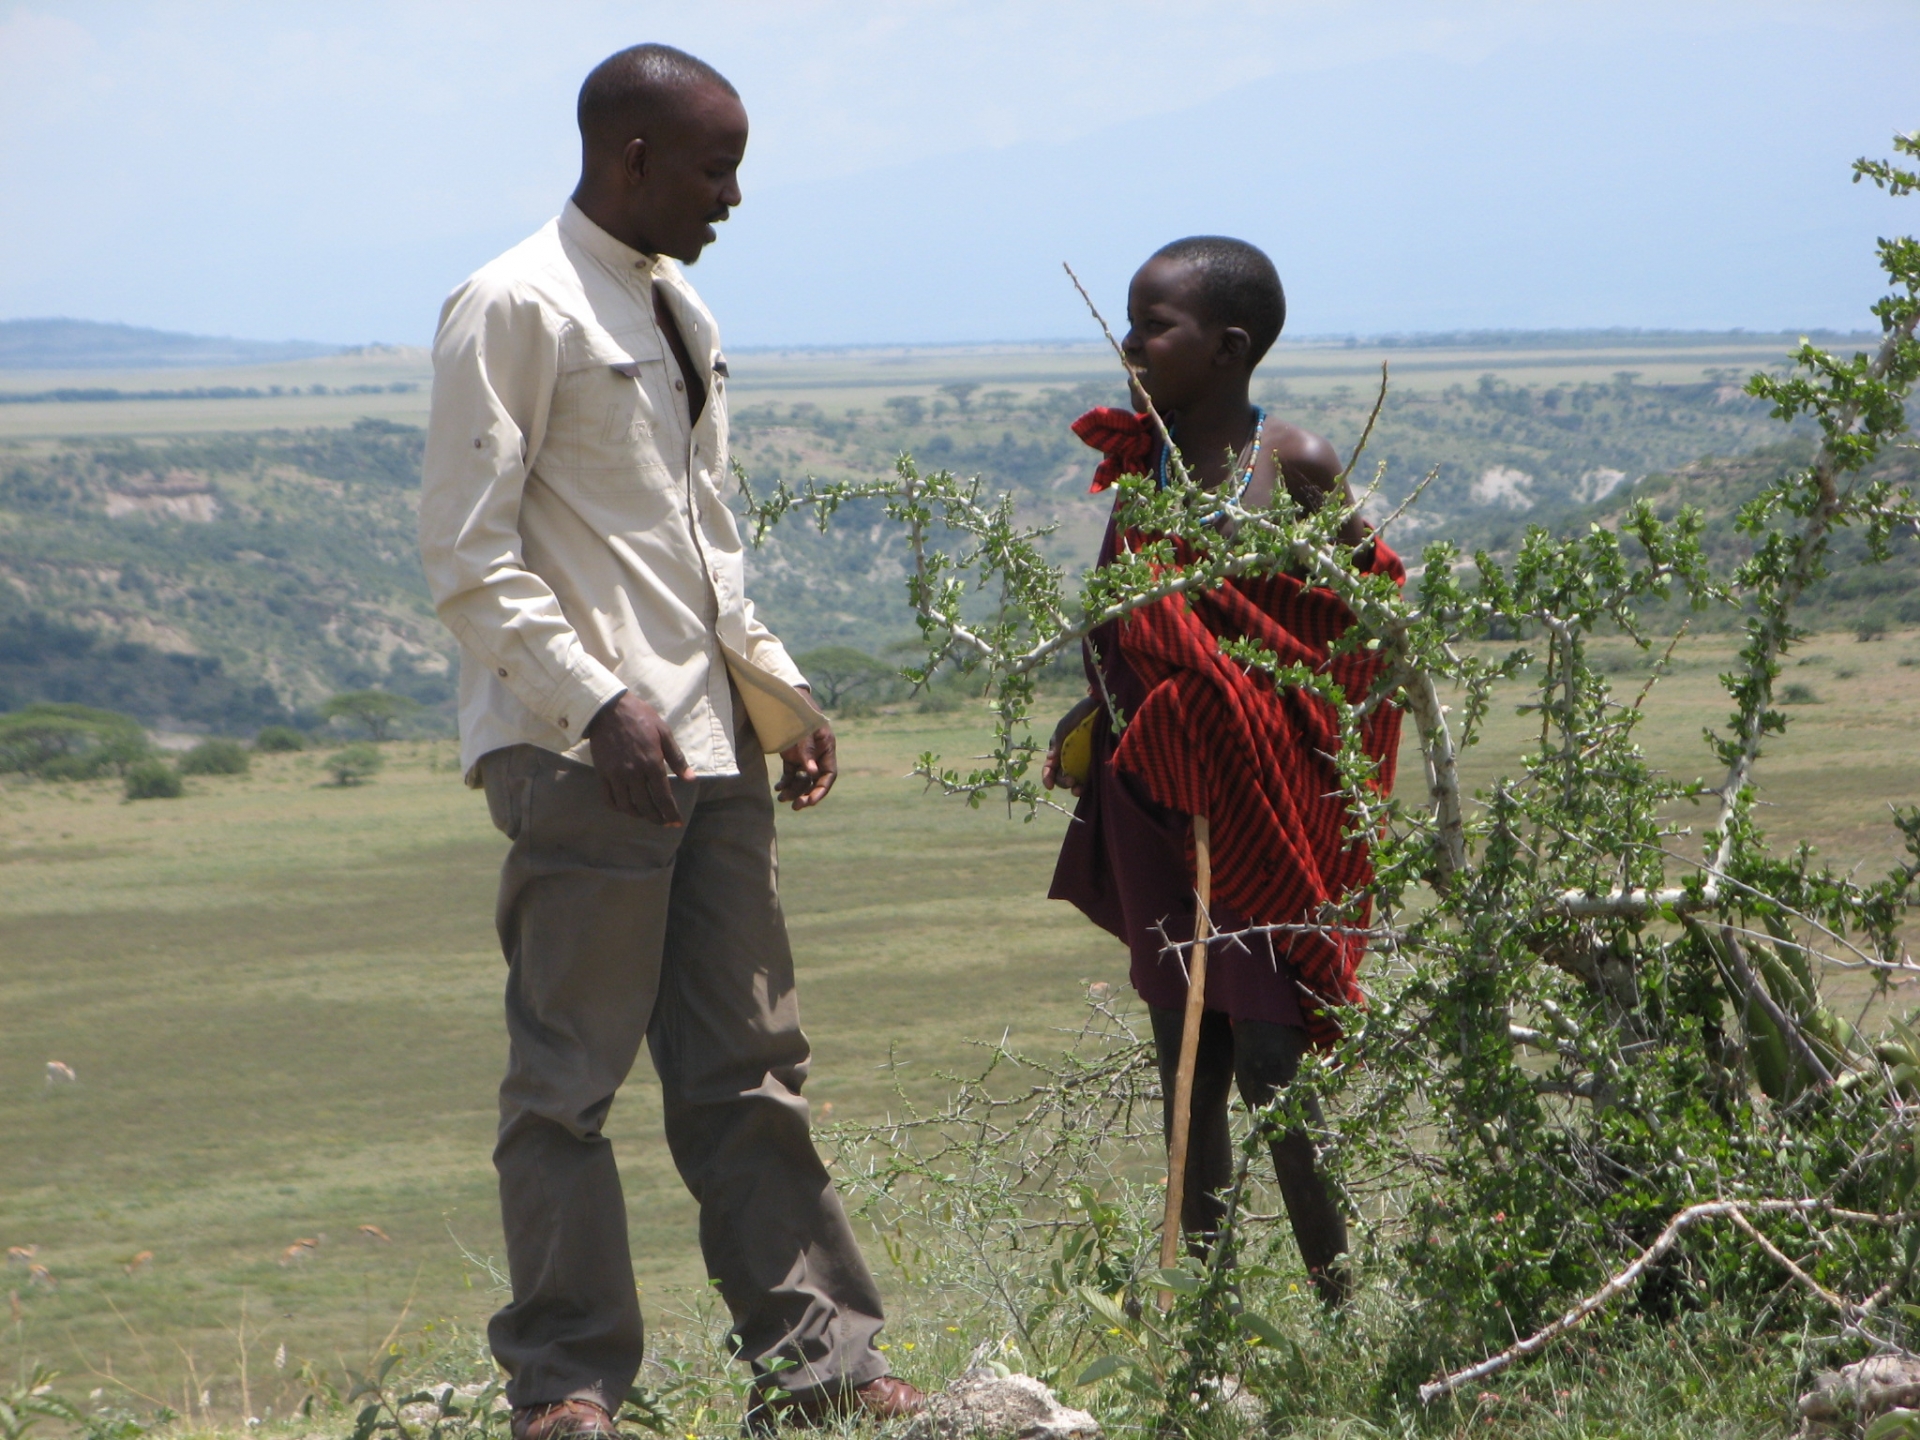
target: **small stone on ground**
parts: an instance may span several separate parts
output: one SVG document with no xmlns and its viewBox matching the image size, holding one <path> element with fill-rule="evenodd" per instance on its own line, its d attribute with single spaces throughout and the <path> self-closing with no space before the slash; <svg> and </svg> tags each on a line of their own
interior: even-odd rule
<svg viewBox="0 0 1920 1440">
<path fill-rule="evenodd" d="M 945 1391 L 929 1396 L 927 1410 L 907 1427 L 901 1440 L 1102 1440 L 1102 1430 L 1090 1414 L 1062 1406 L 1049 1388 L 1032 1377 L 1017 1374 L 1002 1376 L 988 1369 L 976 1369 L 954 1381 Z"/>
</svg>

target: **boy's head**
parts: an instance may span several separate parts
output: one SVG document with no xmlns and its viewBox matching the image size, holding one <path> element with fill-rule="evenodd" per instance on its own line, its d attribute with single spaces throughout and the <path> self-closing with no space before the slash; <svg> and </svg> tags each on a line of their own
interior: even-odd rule
<svg viewBox="0 0 1920 1440">
<path fill-rule="evenodd" d="M 1241 386 L 1281 332 L 1285 319 L 1285 295 L 1272 261 L 1255 246 L 1228 237 L 1198 236 L 1175 241 L 1159 249 L 1136 273 L 1129 288 L 1129 330 L 1122 347 L 1155 404 L 1162 411 L 1178 411 L 1223 384 Z"/>
</svg>

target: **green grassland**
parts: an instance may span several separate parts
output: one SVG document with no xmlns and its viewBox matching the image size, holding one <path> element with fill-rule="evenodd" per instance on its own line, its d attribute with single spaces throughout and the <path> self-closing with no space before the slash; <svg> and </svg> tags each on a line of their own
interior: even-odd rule
<svg viewBox="0 0 1920 1440">
<path fill-rule="evenodd" d="M 0 1244 L 35 1247 L 57 1289 L 10 1269 L 12 1359 L 53 1361 L 82 1388 L 110 1371 L 132 1392 L 235 1416 L 245 1351 L 255 1413 L 297 1395 L 296 1369 L 358 1361 L 395 1325 L 476 1325 L 497 1303 L 483 1260 L 499 1250 L 488 1153 L 502 1043 L 490 890 L 503 843 L 456 772 L 452 744 L 427 734 L 395 744 L 376 784 L 328 787 L 321 756 L 256 756 L 251 776 L 192 778 L 182 800 L 122 804 L 117 784 L 0 784 Z M 383 352 L 234 370 L 84 377 L 107 389 L 282 388 L 255 398 L 0 404 L 0 708 L 38 698 L 92 700 L 193 729 L 235 730 L 304 710 L 331 689 L 375 683 L 445 707 L 449 647 L 428 610 L 411 545 L 424 390 L 420 355 Z M 1084 1016 L 1085 984 L 1124 980 L 1120 948 L 1043 894 L 1062 820 L 1014 821 L 927 798 L 904 775 L 923 749 L 959 758 L 983 747 L 967 710 L 843 721 L 843 785 L 824 811 L 782 820 L 783 884 L 815 1055 L 815 1115 L 858 1123 L 941 1097 L 987 1039 L 1046 1049 Z M 1264 401 L 1349 447 L 1361 431 L 1383 357 L 1399 378 L 1371 448 L 1391 499 L 1438 465 L 1418 523 L 1394 536 L 1410 556 L 1431 539 L 1508 549 L 1526 523 L 1606 523 L 1628 498 L 1707 507 L 1717 565 L 1738 557 L 1733 510 L 1802 445 L 1736 391 L 1740 374 L 1779 361 L 1780 337 L 1610 337 L 1557 343 L 1286 347 L 1263 370 Z M 1064 428 L 1081 407 L 1120 398 L 1100 350 L 1065 346 L 742 354 L 734 359 L 737 454 L 755 481 L 873 473 L 901 449 L 1018 494 L 1024 515 L 1060 525 L 1053 553 L 1071 566 L 1089 559 L 1107 505 L 1084 492 L 1092 457 Z M 1811 692 L 1763 764 L 1763 825 L 1848 864 L 1884 867 L 1898 850 L 1884 805 L 1920 801 L 1920 556 L 1905 538 L 1887 570 L 1862 570 L 1851 538 L 1809 612 L 1823 628 L 1782 678 Z M 826 537 L 788 527 L 751 560 L 755 597 L 795 649 L 849 642 L 878 653 L 905 632 L 898 559 L 875 515 L 850 510 Z M 658 1099 L 644 1064 L 613 1116 L 643 1289 L 655 1317 L 701 1308 L 692 1209 L 657 1140 Z M 1700 729 L 1723 718 L 1731 636 L 1691 634 L 1651 695 L 1643 741 L 1658 763 L 1689 779 L 1711 770 Z M 944 1341 L 943 1299 L 882 1264 L 902 1369 L 960 1361 Z M 1500 712 L 1465 767 L 1475 786 L 1512 767 L 1528 721 Z M 1650 679 L 1645 656 L 1618 638 L 1600 642 L 1623 694 Z M 1829 987 L 1855 1007 L 1912 1004 L 1842 972 Z M 49 1088 L 46 1061 L 73 1065 L 78 1083 Z M 65 378 L 13 374 L 7 388 L 56 388 Z M 1885 639 L 1854 639 L 1860 618 L 1886 625 Z"/>
<path fill-rule="evenodd" d="M 0 800 L 0 1233 L 9 1245 L 35 1245 L 60 1288 L 48 1292 L 13 1274 L 24 1317 L 11 1344 L 73 1372 L 108 1365 L 142 1390 L 172 1386 L 176 1408 L 189 1354 L 203 1375 L 234 1378 L 232 1331 L 246 1296 L 266 1347 L 328 1364 L 380 1340 L 412 1296 L 414 1319 L 478 1320 L 496 1303 L 454 1239 L 485 1255 L 499 1249 L 489 1158 L 493 1088 L 505 1054 L 497 1012 L 502 970 L 491 926 L 491 886 L 502 849 L 479 796 L 462 787 L 448 746 L 399 746 L 376 785 L 325 787 L 314 757 L 259 757 L 250 778 L 193 780 L 183 800 L 123 805 L 114 786 L 15 785 Z M 783 890 L 801 966 L 805 1018 L 820 1054 L 809 1093 L 834 1119 L 879 1117 L 890 1104 L 889 1054 L 922 1101 L 944 1093 L 936 1069 L 969 1063 L 966 1041 L 1012 1029 L 1026 1043 L 1073 1019 L 1089 978 L 1120 979 L 1110 947 L 1043 900 L 1037 883 L 1059 826 L 941 808 L 899 779 L 913 751 L 968 743 L 915 717 L 849 728 L 843 786 L 825 811 L 783 824 Z M 630 1088 L 611 1125 L 625 1168 L 640 1277 L 650 1293 L 698 1284 L 693 1211 L 659 1143 L 657 1093 L 648 1078 Z M 50 1091 L 42 1075 L 49 1058 L 74 1066 L 79 1083 Z M 282 1265 L 285 1246 L 324 1237 L 310 1256 Z M 155 1259 L 133 1276 L 123 1266 L 147 1249 Z M 360 1234 L 377 1224 L 391 1243 Z"/>
<path fill-rule="evenodd" d="M 252 776 L 195 778 L 182 800 L 123 804 L 112 785 L 11 784 L 0 795 L 0 1240 L 36 1246 L 58 1289 L 9 1276 L 19 1308 L 8 1346 L 80 1377 L 111 1375 L 176 1407 L 205 1387 L 219 1413 L 237 1410 L 243 1305 L 255 1412 L 294 1397 L 297 1365 L 357 1362 L 398 1323 L 473 1326 L 497 1303 L 478 1258 L 498 1254 L 489 1154 L 493 1088 L 503 1057 L 490 887 L 504 845 L 455 771 L 449 744 L 400 741 L 375 785 L 325 787 L 317 756 L 258 756 Z M 904 773 L 920 750 L 967 754 L 979 741 L 968 713 L 886 715 L 842 725 L 845 779 L 824 810 L 781 820 L 782 876 L 816 1062 L 809 1091 L 819 1117 L 863 1123 L 945 1092 L 943 1073 L 971 1068 L 979 1039 L 1049 1050 L 1081 1019 L 1088 982 L 1124 982 L 1123 952 L 1043 892 L 1062 821 L 1046 814 L 1030 824 L 926 797 Z M 1920 801 L 1920 633 L 1870 643 L 1834 635 L 1811 641 L 1790 673 L 1814 691 L 1762 768 L 1767 825 L 1847 864 L 1885 865 L 1895 850 L 1883 805 Z M 658 1141 L 657 1091 L 644 1065 L 613 1112 L 641 1283 L 654 1315 L 690 1314 L 700 1303 L 693 1211 Z M 1660 764 L 1689 777 L 1709 767 L 1698 733 L 1727 708 L 1715 677 L 1731 656 L 1724 637 L 1685 641 L 1648 703 L 1646 745 Z M 905 1344 L 942 1334 L 941 1297 L 910 1285 L 873 1247 Z M 1513 766 L 1528 721 L 1500 712 L 1469 764 L 1476 785 Z M 1606 660 L 1629 698 L 1647 679 L 1639 652 L 1613 641 Z M 50 1089 L 43 1067 L 52 1058 L 73 1066 L 79 1082 Z M 1842 974 L 1835 987 L 1865 1004 L 1867 987 Z M 321 1244 L 291 1260 L 285 1250 L 303 1237 Z M 281 1372 L 267 1362 L 282 1343 L 292 1362 Z"/>
</svg>

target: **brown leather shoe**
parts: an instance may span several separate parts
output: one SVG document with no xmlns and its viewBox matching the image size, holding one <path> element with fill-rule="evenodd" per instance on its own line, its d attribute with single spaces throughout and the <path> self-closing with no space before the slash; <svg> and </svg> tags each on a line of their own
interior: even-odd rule
<svg viewBox="0 0 1920 1440">
<path fill-rule="evenodd" d="M 850 1418 L 882 1422 L 907 1418 L 924 1411 L 928 1400 L 924 1393 L 899 1377 L 884 1376 L 853 1389 L 816 1390 L 805 1395 L 785 1398 L 760 1397 L 747 1414 L 746 1427 L 749 1434 L 764 1435 L 783 1425 L 799 1428 L 814 1428 Z"/>
<path fill-rule="evenodd" d="M 927 1396 L 909 1382 L 889 1375 L 881 1377 L 853 1390 L 854 1413 L 864 1418 L 879 1422 L 903 1419 L 919 1414 L 927 1408 Z"/>
<path fill-rule="evenodd" d="M 510 1425 L 511 1440 L 571 1440 L 575 1437 L 614 1437 L 617 1433 L 614 1422 L 608 1411 L 597 1403 L 582 1399 L 573 1399 L 550 1404 L 515 1408 Z"/>
</svg>

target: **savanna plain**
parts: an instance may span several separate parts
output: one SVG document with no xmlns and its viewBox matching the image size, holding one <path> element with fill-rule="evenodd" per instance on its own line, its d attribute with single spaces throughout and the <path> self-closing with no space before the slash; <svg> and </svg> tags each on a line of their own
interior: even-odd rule
<svg viewBox="0 0 1920 1440">
<path fill-rule="evenodd" d="M 426 731 L 386 744 L 387 765 L 370 784 L 328 784 L 324 753 L 256 754 L 248 775 L 192 777 L 178 800 L 126 803 L 119 782 L 0 781 L 0 1234 L 19 1254 L 6 1272 L 8 1368 L 53 1365 L 66 1392 L 147 1412 L 163 1404 L 196 1428 L 324 1424 L 297 1407 L 395 1344 L 478 1365 L 483 1319 L 498 1303 L 499 1230 L 488 1155 L 504 1044 L 491 892 L 505 843 L 461 777 L 453 741 Z M 863 1126 L 934 1107 L 1001 1042 L 1040 1055 L 1072 1044 L 1096 999 L 1126 996 L 1124 952 L 1045 892 L 1064 816 L 1022 817 L 930 797 L 908 773 L 922 751 L 960 759 L 984 747 L 988 719 L 976 700 L 946 708 L 889 703 L 839 721 L 842 780 L 824 809 L 780 820 L 781 876 L 815 1066 L 807 1090 L 819 1126 Z M 1920 801 L 1920 630 L 1884 623 L 1814 635 L 1789 662 L 1791 724 L 1761 762 L 1762 824 L 1843 864 L 1883 871 L 1900 851 L 1886 806 Z M 714 1356 L 725 1324 L 701 1279 L 694 1211 L 659 1138 L 659 1099 L 643 1056 L 609 1123 L 626 1188 L 638 1280 L 660 1354 Z M 1731 635 L 1685 634 L 1658 665 L 1669 631 L 1649 653 L 1621 637 L 1599 642 L 1617 699 L 1643 705 L 1642 743 L 1658 767 L 1687 779 L 1714 775 L 1701 730 L 1724 721 Z M 892 387 L 921 405 L 958 393 L 961 410 L 996 358 L 770 357 L 763 402 L 802 419 Z M 865 1231 L 893 1311 L 890 1354 L 899 1372 L 929 1387 L 952 1377 L 983 1342 L 963 1299 L 922 1282 L 910 1235 Z M 1606 1398 L 1608 1382 L 1575 1369 L 1552 1372 L 1525 1433 L 1643 1433 Z M 1603 375 L 1620 357 L 1478 355 L 1461 346 L 1430 358 L 1450 382 L 1499 369 L 1502 386 L 1554 385 L 1580 365 Z M 193 434 L 218 421 L 220 401 L 114 403 L 96 412 L 105 431 Z M 1466 765 L 1477 788 L 1514 769 L 1537 719 L 1498 704 Z M 1678 1352 L 1664 1378 L 1672 1422 L 1715 1413 L 1714 1387 L 1736 1383 Z M 259 427 L 345 424 L 368 409 L 359 395 L 261 400 Z M 1289 379 L 1297 393 L 1364 410 L 1344 389 L 1376 360 L 1333 353 Z M 46 404 L 0 415 L 22 448 L 42 444 L 83 407 Z M 1829 993 L 1853 1015 L 1917 1002 L 1843 972 Z M 1032 357 L 1033 383 L 1084 384 L 1095 362 L 1075 354 Z M 1676 385 L 1753 357 L 1723 346 L 1671 359 Z M 1791 1404 L 1784 1391 L 1742 1397 L 1726 1433 L 1779 1433 L 1750 1418 Z M 390 422 L 415 421 L 420 395 L 393 389 L 374 408 Z M 1474 1404 L 1454 1413 L 1461 1433 L 1502 1417 Z M 723 1407 L 690 1423 L 718 1434 L 738 1421 Z M 1402 790 L 1419 786 L 1418 751 L 1402 750 Z M 381 355 L 380 377 L 413 373 Z M 1042 709 L 1073 699 L 1058 683 Z"/>
<path fill-rule="evenodd" d="M 445 741 L 398 742 L 376 784 L 330 786 L 313 755 L 261 756 L 249 777 L 198 777 L 177 802 L 125 804 L 114 782 L 0 790 L 0 1041 L 0 1226 L 9 1245 L 34 1246 L 52 1284 L 10 1271 L 12 1358 L 53 1363 L 83 1386 L 113 1387 L 207 1419 L 290 1408 L 306 1393 L 299 1367 L 363 1366 L 385 1341 L 478 1326 L 499 1300 L 488 1266 L 500 1250 L 490 1172 L 491 1094 L 504 1055 L 497 1010 L 503 969 L 491 927 L 491 884 L 504 846 Z M 818 1121 L 864 1123 L 940 1103 L 949 1075 L 980 1068 L 978 1043 L 1009 1039 L 1030 1052 L 1064 1048 L 1084 1020 L 1090 986 L 1125 987 L 1124 954 L 1043 891 L 1064 821 L 1045 814 L 1031 824 L 925 796 L 906 772 L 923 749 L 958 755 L 979 738 L 966 713 L 859 718 L 841 724 L 843 778 L 826 808 L 781 820 L 782 879 L 816 1065 L 808 1089 Z M 1763 772 L 1770 824 L 1840 858 L 1880 868 L 1895 854 L 1884 805 L 1920 799 L 1920 634 L 1869 641 L 1823 635 L 1803 655 L 1812 693 Z M 658 1099 L 644 1059 L 613 1112 L 642 1290 L 657 1329 L 699 1338 L 716 1328 L 698 1269 L 694 1211 L 659 1141 Z M 1699 732 L 1726 708 L 1716 680 L 1729 647 L 1709 640 L 1683 645 L 1645 703 L 1647 750 L 1675 774 L 1705 772 Z M 896 1365 L 926 1383 L 955 1358 L 939 1296 L 904 1283 L 877 1242 L 870 1247 L 895 1310 Z M 1523 745 L 1524 717 L 1497 716 L 1475 757 L 1483 779 Z M 1628 700 L 1644 685 L 1644 655 L 1621 642 L 1618 684 Z M 46 1060 L 72 1065 L 75 1083 L 49 1085 Z"/>
</svg>

